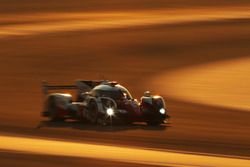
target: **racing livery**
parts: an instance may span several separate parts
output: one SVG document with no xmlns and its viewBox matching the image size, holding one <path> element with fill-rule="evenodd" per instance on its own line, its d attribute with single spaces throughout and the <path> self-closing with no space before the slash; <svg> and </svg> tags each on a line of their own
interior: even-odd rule
<svg viewBox="0 0 250 167">
<path fill-rule="evenodd" d="M 166 123 L 168 116 L 164 100 L 162 96 L 151 95 L 149 91 L 146 91 L 142 97 L 139 102 L 131 96 L 130 92 L 124 87 L 116 82 L 112 81 L 103 80 L 99 81 L 78 80 L 75 85 L 48 85 L 45 81 L 43 84 L 43 91 L 46 96 L 44 110 L 42 113 L 42 116 L 49 117 L 51 121 L 62 121 L 66 119 L 71 119 L 87 121 L 97 124 L 106 125 L 120 123 L 129 124 L 135 122 L 145 122 L 149 125 L 159 125 L 163 123 Z M 74 102 L 72 95 L 68 94 L 60 93 L 48 93 L 52 90 L 54 91 L 62 89 L 72 89 L 76 90 L 76 99 Z"/>
</svg>

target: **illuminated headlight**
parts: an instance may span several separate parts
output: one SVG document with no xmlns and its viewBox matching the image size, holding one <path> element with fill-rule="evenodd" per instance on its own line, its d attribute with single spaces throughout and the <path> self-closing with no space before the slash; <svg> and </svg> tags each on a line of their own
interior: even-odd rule
<svg viewBox="0 0 250 167">
<path fill-rule="evenodd" d="M 114 110 L 112 108 L 108 108 L 106 111 L 107 115 L 111 116 L 114 115 Z"/>
<path fill-rule="evenodd" d="M 165 114 L 166 112 L 164 108 L 162 108 L 158 111 L 162 114 Z"/>
</svg>

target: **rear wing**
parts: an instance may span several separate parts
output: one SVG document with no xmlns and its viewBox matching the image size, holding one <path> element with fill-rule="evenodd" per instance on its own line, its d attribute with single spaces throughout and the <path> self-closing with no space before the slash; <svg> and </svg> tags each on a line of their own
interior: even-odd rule
<svg viewBox="0 0 250 167">
<path fill-rule="evenodd" d="M 45 95 L 48 94 L 49 91 L 52 90 L 66 90 L 73 89 L 77 89 L 77 86 L 75 85 L 50 85 L 45 81 L 43 81 L 42 84 L 42 90 Z"/>
<path fill-rule="evenodd" d="M 98 81 L 84 80 L 79 80 L 75 82 L 75 85 L 53 85 L 49 84 L 45 81 L 42 82 L 42 90 L 45 95 L 47 95 L 48 94 L 50 90 L 76 90 L 78 94 L 79 94 L 90 91 L 92 89 L 96 86 L 104 82 L 108 82 L 103 80 Z"/>
</svg>

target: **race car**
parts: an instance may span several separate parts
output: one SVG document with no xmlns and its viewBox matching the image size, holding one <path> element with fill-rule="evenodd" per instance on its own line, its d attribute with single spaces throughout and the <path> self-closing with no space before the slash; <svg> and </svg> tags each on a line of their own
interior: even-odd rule
<svg viewBox="0 0 250 167">
<path fill-rule="evenodd" d="M 69 119 L 80 120 L 102 125 L 123 124 L 130 124 L 136 122 L 145 122 L 149 125 L 159 125 L 166 122 L 169 117 L 165 104 L 163 97 L 157 95 L 153 95 L 147 90 L 141 98 L 139 102 L 133 98 L 130 93 L 125 87 L 114 81 L 102 80 L 98 81 L 84 80 L 79 80 L 73 85 L 50 85 L 43 81 L 43 91 L 46 96 L 44 107 L 44 111 L 42 112 L 42 116 L 47 117 L 52 121 L 64 121 L 65 119 Z M 76 99 L 74 102 L 71 94 L 59 93 L 48 93 L 52 90 L 55 91 L 63 89 L 66 90 L 72 89 L 76 90 Z"/>
</svg>

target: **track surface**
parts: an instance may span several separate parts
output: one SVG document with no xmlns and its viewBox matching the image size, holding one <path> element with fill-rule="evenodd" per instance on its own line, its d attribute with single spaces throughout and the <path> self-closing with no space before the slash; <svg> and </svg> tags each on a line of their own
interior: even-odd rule
<svg viewBox="0 0 250 167">
<path fill-rule="evenodd" d="M 43 137 L 82 142 L 89 142 L 127 146 L 137 146 L 147 148 L 155 148 L 241 156 L 250 156 L 250 113 L 241 110 L 210 104 L 199 104 L 191 100 L 178 99 L 174 96 L 169 96 L 166 89 L 159 92 L 158 86 L 154 84 L 151 79 L 163 74 L 184 68 L 214 62 L 249 57 L 250 53 L 250 23 L 249 18 L 240 16 L 188 21 L 170 23 L 165 21 L 161 23 L 150 22 L 150 24 L 134 24 L 127 26 L 121 25 L 117 27 L 92 29 L 73 28 L 63 32 L 61 26 L 67 18 L 59 14 L 70 12 L 71 14 L 80 13 L 85 9 L 83 13 L 109 12 L 113 13 L 146 11 L 169 12 L 176 13 L 168 18 L 174 18 L 183 14 L 193 16 L 199 15 L 199 10 L 211 16 L 216 9 L 232 14 L 238 11 L 249 14 L 249 1 L 222 1 L 218 4 L 212 1 L 203 1 L 188 3 L 179 3 L 155 1 L 153 6 L 149 5 L 150 1 L 145 2 L 145 6 L 138 5 L 138 1 L 123 1 L 116 3 L 112 1 L 105 3 L 101 6 L 97 1 L 72 4 L 58 5 L 58 1 L 53 1 L 50 6 L 40 2 L 28 1 L 15 9 L 15 3 L 1 2 L 2 9 L 0 16 L 9 16 L 0 21 L 0 32 L 5 32 L 7 26 L 28 32 L 21 35 L 0 34 L 0 70 L 1 80 L 0 85 L 1 101 L 0 130 L 2 135 L 6 133 L 16 136 L 26 135 L 36 137 Z M 102 127 L 75 122 L 57 123 L 46 122 L 40 115 L 44 98 L 41 93 L 41 80 L 46 80 L 53 83 L 71 83 L 76 79 L 99 79 L 103 76 L 111 80 L 117 80 L 129 88 L 137 99 L 145 90 L 149 89 L 156 93 L 164 94 L 172 118 L 169 124 L 158 127 L 148 127 L 143 124 L 136 124 L 132 126 Z M 91 166 L 97 166 L 101 164 L 105 166 L 117 166 L 115 162 L 90 160 L 86 159 L 54 157 L 8 152 L 2 152 L 0 164 L 7 166 L 15 166 L 17 161 L 22 166 L 37 164 L 36 159 L 42 157 L 44 163 L 38 164 L 42 166 L 65 165 L 72 163 L 79 165 L 84 164 Z M 34 26 L 39 25 L 56 24 L 53 19 L 60 20 L 60 26 L 52 31 L 30 31 L 33 29 L 19 29 L 25 25 Z M 32 13 L 47 15 L 43 20 L 32 20 Z M 14 18 L 17 14 L 23 16 L 19 20 Z M 112 15 L 107 19 L 114 20 L 118 19 Z M 133 166 L 133 164 L 125 164 L 121 163 L 120 166 Z M 55 19 L 49 14 L 57 12 Z M 158 16 L 156 14 L 151 20 L 157 20 Z M 103 20 L 98 15 L 97 20 Z M 16 159 L 16 162 L 8 159 Z"/>
</svg>

